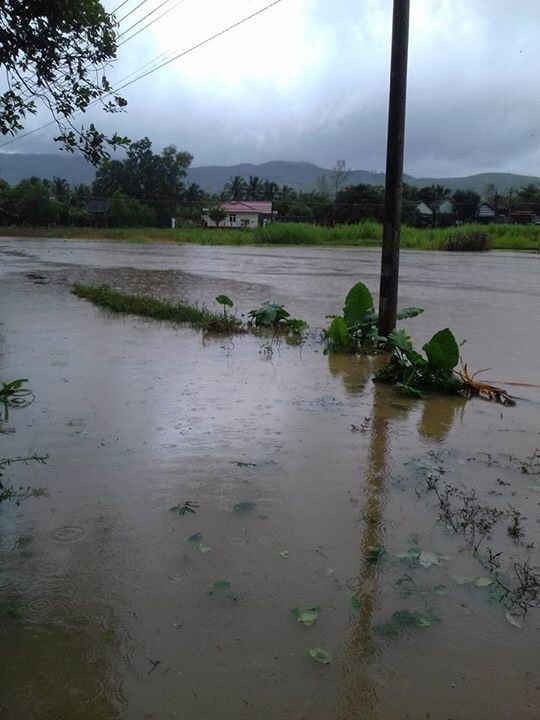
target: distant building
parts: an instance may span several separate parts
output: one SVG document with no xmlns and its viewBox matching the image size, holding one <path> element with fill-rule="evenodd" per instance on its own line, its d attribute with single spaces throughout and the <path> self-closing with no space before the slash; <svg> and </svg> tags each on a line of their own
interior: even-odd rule
<svg viewBox="0 0 540 720">
<path fill-rule="evenodd" d="M 433 211 L 429 205 L 422 201 L 417 204 L 415 210 L 416 224 L 423 227 L 433 224 Z"/>
<path fill-rule="evenodd" d="M 226 201 L 219 206 L 226 215 L 225 219 L 219 223 L 219 227 L 251 228 L 255 228 L 270 222 L 277 213 L 272 210 L 272 201 L 249 201 Z M 210 209 L 205 207 L 202 212 L 202 224 L 208 227 L 217 227 L 217 223 L 211 219 L 209 215 Z"/>
<path fill-rule="evenodd" d="M 512 223 L 526 224 L 536 223 L 537 218 L 535 212 L 531 210 L 513 210 L 510 214 L 510 219 Z"/>
<path fill-rule="evenodd" d="M 479 205 L 477 213 L 477 218 L 479 222 L 483 222 L 487 223 L 496 221 L 497 214 L 495 208 L 487 202 L 484 202 Z"/>
</svg>

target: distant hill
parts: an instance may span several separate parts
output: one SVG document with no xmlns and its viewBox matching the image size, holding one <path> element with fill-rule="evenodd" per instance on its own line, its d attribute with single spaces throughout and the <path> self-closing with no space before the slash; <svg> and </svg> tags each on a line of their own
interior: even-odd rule
<svg viewBox="0 0 540 720">
<path fill-rule="evenodd" d="M 332 170 L 319 167 L 314 164 L 303 162 L 274 161 L 261 164 L 242 164 L 230 166 L 207 166 L 190 168 L 187 180 L 197 183 L 204 189 L 210 192 L 219 192 L 229 178 L 237 175 L 247 179 L 251 175 L 275 182 L 280 185 L 286 184 L 297 190 L 309 191 L 315 189 L 318 178 L 331 176 Z M 496 186 L 497 191 L 503 193 L 511 188 L 518 189 L 530 183 L 540 185 L 540 177 L 503 173 L 483 173 L 464 177 L 440 178 L 416 178 L 406 174 L 405 179 L 409 184 L 419 187 L 435 184 L 443 185 L 453 191 L 457 189 L 472 190 L 482 194 L 490 183 Z M 378 173 L 361 170 L 355 170 L 350 172 L 347 184 L 352 185 L 359 184 L 384 185 L 385 178 L 384 173 Z"/>
<path fill-rule="evenodd" d="M 70 184 L 89 183 L 93 181 L 95 176 L 95 169 L 80 156 L 67 154 L 46 154 L 0 153 L 0 178 L 12 185 L 17 184 L 20 180 L 34 176 L 51 179 L 56 176 L 66 179 Z"/>
<path fill-rule="evenodd" d="M 231 166 L 211 166 L 191 167 L 188 172 L 188 182 L 196 182 L 207 192 L 219 192 L 230 177 L 238 175 L 247 179 L 252 175 L 283 185 L 288 185 L 297 190 L 309 191 L 315 189 L 319 178 L 332 175 L 332 171 L 307 162 L 273 161 L 260 164 L 245 163 Z M 70 184 L 91 183 L 95 176 L 95 169 L 78 155 L 57 154 L 28 154 L 16 153 L 12 154 L 0 153 L 0 178 L 14 185 L 22 179 L 34 176 L 51 179 L 55 176 L 65 178 Z M 439 184 L 452 190 L 460 189 L 471 190 L 482 193 L 488 184 L 493 184 L 500 193 L 505 192 L 512 188 L 517 189 L 529 183 L 540 185 L 540 177 L 503 173 L 483 173 L 464 177 L 442 178 L 417 178 L 408 175 L 404 176 L 407 182 L 418 187 L 434 184 Z M 362 170 L 355 170 L 350 172 L 348 184 L 352 185 L 359 184 L 384 185 L 384 174 Z"/>
</svg>

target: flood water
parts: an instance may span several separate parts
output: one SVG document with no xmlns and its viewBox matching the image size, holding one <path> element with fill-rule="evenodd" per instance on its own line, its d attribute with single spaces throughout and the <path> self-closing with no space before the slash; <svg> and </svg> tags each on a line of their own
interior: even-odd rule
<svg viewBox="0 0 540 720">
<path fill-rule="evenodd" d="M 515 563 L 540 564 L 540 389 L 512 386 L 519 400 L 510 408 L 480 400 L 440 397 L 414 401 L 370 380 L 379 360 L 324 354 L 316 335 L 327 314 L 340 311 L 347 289 L 361 279 L 376 293 L 380 252 L 368 249 L 235 248 L 0 238 L 0 381 L 26 377 L 36 399 L 0 424 L 0 458 L 48 454 L 47 464 L 14 464 L 4 469 L 4 483 L 45 489 L 46 495 L 0 505 L 0 718 L 8 720 L 211 720 L 424 720 L 539 719 L 540 673 L 537 657 L 540 609 L 509 615 L 494 587 L 463 580 L 494 577 L 480 562 L 489 549 L 498 556 L 502 581 L 515 584 Z M 489 379 L 539 384 L 540 255 L 507 253 L 457 254 L 403 252 L 400 304 L 424 306 L 425 314 L 403 324 L 420 345 L 435 331 L 449 325 L 464 344 L 462 354 L 472 370 L 490 366 Z M 281 303 L 315 329 L 304 345 L 274 344 L 257 337 L 212 338 L 190 329 L 130 316 L 114 316 L 69 293 L 77 281 L 212 305 L 215 294 L 230 294 L 241 313 L 267 298 Z M 465 538 L 440 522 L 438 497 L 427 489 L 429 476 L 477 495 L 489 507 L 522 512 L 522 538 L 510 537 L 506 515 L 496 524 L 476 558 Z M 318 606 L 317 622 L 304 627 L 290 609 Z M 330 664 L 316 663 L 308 652 L 317 647 L 332 655 Z M 180 515 L 169 508 L 193 502 L 195 511 Z M 421 626 L 406 621 L 412 612 L 423 619 Z M 398 557 L 413 548 L 412 561 Z"/>
</svg>

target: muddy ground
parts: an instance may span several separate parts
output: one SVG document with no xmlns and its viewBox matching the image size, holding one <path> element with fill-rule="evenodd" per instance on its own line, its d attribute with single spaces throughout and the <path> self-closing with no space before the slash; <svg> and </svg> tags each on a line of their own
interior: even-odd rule
<svg viewBox="0 0 540 720">
<path fill-rule="evenodd" d="M 379 251 L 362 249 L 226 248 L 5 239 L 0 239 L 0 380 L 27 377 L 36 399 L 28 408 L 12 410 L 0 431 L 0 458 L 48 453 L 46 465 L 12 465 L 5 474 L 13 484 L 45 489 L 48 495 L 0 505 L 0 718 L 9 720 L 220 719 L 301 720 L 491 720 L 540 717 L 540 673 L 537 660 L 540 610 L 531 607 L 525 615 L 504 601 L 485 557 L 499 552 L 501 582 L 516 586 L 515 567 L 539 565 L 540 475 L 540 390 L 526 386 L 512 389 L 520 398 L 514 408 L 459 398 L 408 399 L 370 380 L 379 360 L 325 355 L 316 335 L 327 314 L 340 310 L 346 290 L 359 279 L 377 290 Z M 473 369 L 491 366 L 490 378 L 539 384 L 540 257 L 526 254 L 453 255 L 407 252 L 402 255 L 401 305 L 421 305 L 426 313 L 404 324 L 420 344 L 441 327 L 450 326 L 465 343 L 462 353 Z M 301 347 L 248 336 L 229 339 L 205 337 L 193 330 L 138 318 L 112 316 L 69 294 L 72 282 L 108 283 L 118 289 L 211 304 L 215 294 L 228 293 L 242 313 L 267 298 L 280 302 L 315 329 Z M 442 493 L 446 483 L 504 513 L 474 555 L 467 535 L 454 533 L 439 517 L 441 510 L 433 485 Z M 317 606 L 315 623 L 306 627 L 289 611 Z M 508 535 L 510 507 L 520 512 L 521 538 Z M 318 647 L 331 654 L 330 664 L 317 663 L 308 653 Z M 184 515 L 169 510 L 187 501 L 199 504 Z"/>
</svg>

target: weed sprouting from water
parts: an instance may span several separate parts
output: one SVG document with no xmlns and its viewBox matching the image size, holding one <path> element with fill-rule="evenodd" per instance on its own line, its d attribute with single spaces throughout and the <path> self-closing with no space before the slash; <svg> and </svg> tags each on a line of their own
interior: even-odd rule
<svg viewBox="0 0 540 720">
<path fill-rule="evenodd" d="M 32 403 L 35 397 L 30 389 L 23 387 L 23 384 L 29 381 L 25 378 L 21 378 L 5 383 L 0 383 L 0 403 L 3 407 L 3 418 L 7 420 L 10 408 L 20 408 L 25 407 Z"/>
<path fill-rule="evenodd" d="M 200 328 L 206 331 L 218 333 L 244 332 L 245 329 L 240 319 L 232 315 L 211 313 L 208 309 L 181 303 L 173 303 L 148 296 L 127 294 L 115 291 L 105 285 L 97 287 L 79 284 L 75 284 L 72 291 L 77 296 L 91 301 L 98 305 L 114 312 L 121 313 L 133 314 L 156 319 L 180 323 L 188 323 L 193 327 Z"/>
</svg>

